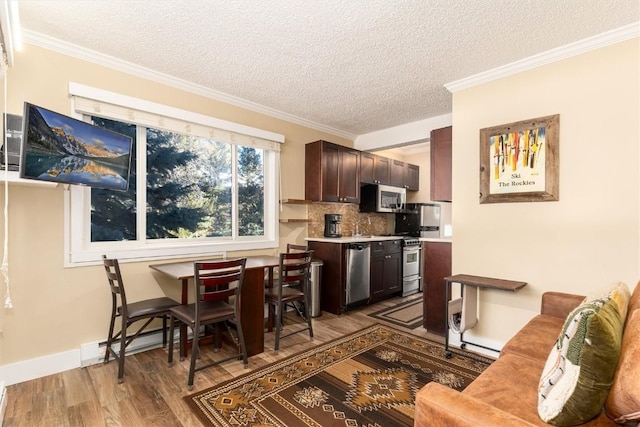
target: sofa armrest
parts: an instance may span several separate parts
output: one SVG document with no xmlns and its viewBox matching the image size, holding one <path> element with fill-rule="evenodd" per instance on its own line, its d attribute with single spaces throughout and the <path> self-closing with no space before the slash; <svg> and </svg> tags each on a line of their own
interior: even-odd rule
<svg viewBox="0 0 640 427">
<path fill-rule="evenodd" d="M 546 292 L 542 295 L 541 308 L 541 314 L 553 316 L 565 319 L 571 311 L 582 303 L 585 297 L 583 296 L 558 292 Z"/>
<path fill-rule="evenodd" d="M 474 398 L 466 395 L 436 382 L 430 382 L 417 392 L 415 406 L 414 427 L 430 426 L 467 427 L 485 426 L 490 427 L 500 426 L 505 427 L 518 427 L 535 426 L 526 421 Z"/>
</svg>

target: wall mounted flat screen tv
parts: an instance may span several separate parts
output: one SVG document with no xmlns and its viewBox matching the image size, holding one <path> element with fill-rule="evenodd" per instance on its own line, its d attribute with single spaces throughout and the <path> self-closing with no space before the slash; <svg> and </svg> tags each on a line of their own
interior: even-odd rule
<svg viewBox="0 0 640 427">
<path fill-rule="evenodd" d="M 23 120 L 23 137 L 21 149 L 20 176 L 21 178 L 126 191 L 128 187 L 132 141 L 130 137 L 60 114 L 38 106 L 25 102 Z"/>
</svg>

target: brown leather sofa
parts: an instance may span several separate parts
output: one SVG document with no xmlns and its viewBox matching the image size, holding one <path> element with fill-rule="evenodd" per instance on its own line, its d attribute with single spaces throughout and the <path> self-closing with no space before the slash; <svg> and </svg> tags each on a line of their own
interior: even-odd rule
<svg viewBox="0 0 640 427">
<path fill-rule="evenodd" d="M 463 391 L 459 392 L 436 382 L 427 383 L 416 395 L 414 426 L 518 426 L 549 426 L 538 416 L 538 385 L 549 353 L 556 340 L 568 314 L 584 300 L 582 296 L 547 291 L 542 297 L 541 312 L 529 322 L 504 346 L 498 359 Z M 614 426 L 618 425 L 639 426 L 637 421 L 618 424 L 608 417 L 606 413 L 622 408 L 615 417 L 620 417 L 620 412 L 627 414 L 635 412 L 631 419 L 640 420 L 640 284 L 637 284 L 630 299 L 622 341 L 622 350 L 613 385 L 610 390 L 606 404 L 599 416 L 581 425 L 594 426 Z"/>
</svg>

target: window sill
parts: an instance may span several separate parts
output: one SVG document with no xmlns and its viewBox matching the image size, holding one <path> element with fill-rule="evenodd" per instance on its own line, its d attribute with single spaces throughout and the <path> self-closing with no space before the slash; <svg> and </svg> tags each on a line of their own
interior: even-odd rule
<svg viewBox="0 0 640 427">
<path fill-rule="evenodd" d="M 273 249 L 278 247 L 278 240 L 240 240 L 236 241 L 228 240 L 222 240 L 214 243 L 185 245 L 184 243 L 179 245 L 157 244 L 148 244 L 143 247 L 126 247 L 126 241 L 120 248 L 106 247 L 69 253 L 65 261 L 64 268 L 71 268 L 102 264 L 102 255 L 106 253 L 109 257 L 116 258 L 122 263 L 132 262 L 159 261 L 183 258 L 201 258 L 225 256 L 232 252 L 250 250 Z"/>
</svg>

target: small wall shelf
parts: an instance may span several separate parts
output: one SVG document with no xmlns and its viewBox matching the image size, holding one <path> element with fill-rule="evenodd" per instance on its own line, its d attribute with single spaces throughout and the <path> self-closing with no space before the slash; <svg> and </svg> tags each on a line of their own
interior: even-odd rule
<svg viewBox="0 0 640 427">
<path fill-rule="evenodd" d="M 42 181 L 27 179 L 21 179 L 19 176 L 19 172 L 9 170 L 6 175 L 8 176 L 6 180 L 9 184 L 14 185 L 29 186 L 46 187 L 50 188 L 57 187 L 58 183 Z M 0 169 L 0 183 L 4 183 L 5 179 L 5 171 Z"/>
<path fill-rule="evenodd" d="M 282 202 L 280 203 L 287 204 L 301 204 L 299 205 L 309 204 L 313 203 L 313 201 L 304 199 L 284 199 L 280 201 Z"/>
<path fill-rule="evenodd" d="M 312 203 L 312 200 L 300 199 L 282 199 L 281 202 L 282 204 L 293 205 L 307 205 Z M 281 223 L 308 223 L 312 220 L 302 218 L 282 218 L 278 221 Z"/>
</svg>

